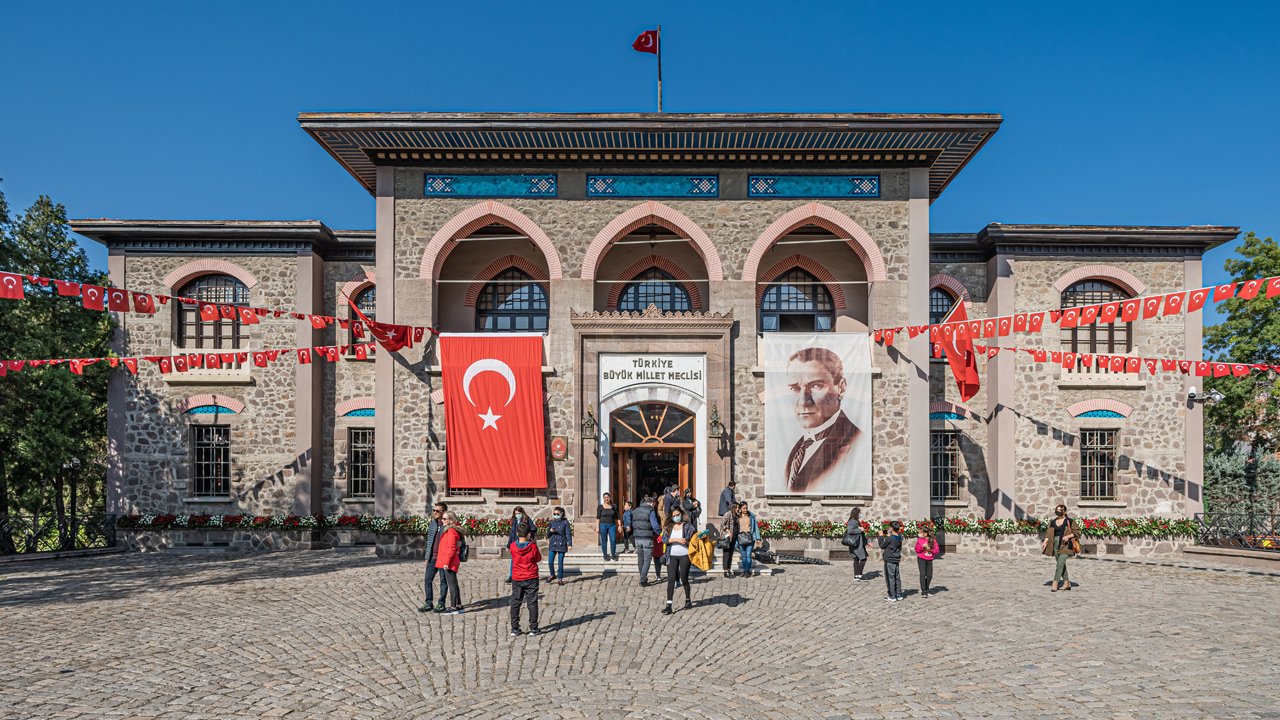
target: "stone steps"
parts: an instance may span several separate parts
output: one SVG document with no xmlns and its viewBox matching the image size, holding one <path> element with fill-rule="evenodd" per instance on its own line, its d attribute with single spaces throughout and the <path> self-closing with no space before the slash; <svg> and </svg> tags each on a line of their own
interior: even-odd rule
<svg viewBox="0 0 1280 720">
<path fill-rule="evenodd" d="M 639 575 L 635 552 L 619 553 L 617 561 L 604 561 L 598 553 L 572 552 L 565 556 L 565 574 Z M 772 568 L 757 561 L 753 567 L 754 575 L 765 576 L 773 574 Z M 721 572 L 722 551 L 717 551 L 714 558 L 714 564 L 710 572 L 715 573 Z M 690 574 L 703 574 L 697 567 L 693 567 Z M 733 568 L 737 569 L 736 554 Z M 545 558 L 541 566 L 546 567 Z"/>
</svg>

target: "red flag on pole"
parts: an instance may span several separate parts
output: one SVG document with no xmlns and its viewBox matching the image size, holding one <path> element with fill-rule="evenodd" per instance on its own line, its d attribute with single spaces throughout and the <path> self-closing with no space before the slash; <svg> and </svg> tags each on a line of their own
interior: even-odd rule
<svg viewBox="0 0 1280 720">
<path fill-rule="evenodd" d="M 658 51 L 659 38 L 657 30 L 646 30 L 637 37 L 632 46 L 636 51 L 649 53 L 657 55 Z"/>
<path fill-rule="evenodd" d="M 980 386 L 980 382 L 972 340 L 966 338 L 961 338 L 955 333 L 945 333 L 943 343 L 945 354 L 956 381 L 962 400 L 966 402 L 974 397 Z M 968 319 L 963 302 L 957 302 L 943 322 L 964 322 Z"/>
<path fill-rule="evenodd" d="M 547 482 L 542 370 L 542 339 L 540 335 L 492 335 L 442 336 L 440 345 L 447 437 L 446 454 L 447 472 L 450 488 L 544 488 Z"/>
</svg>

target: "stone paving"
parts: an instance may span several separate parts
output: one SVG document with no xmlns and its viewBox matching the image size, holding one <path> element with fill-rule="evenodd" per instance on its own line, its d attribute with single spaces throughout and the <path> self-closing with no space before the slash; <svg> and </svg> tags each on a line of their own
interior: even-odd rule
<svg viewBox="0 0 1280 720">
<path fill-rule="evenodd" d="M 288 552 L 227 559 L 129 555 L 0 566 L 0 718 L 426 718 L 883 718 L 939 717 L 1280 718 L 1280 579 L 1238 571 L 1220 572 L 1078 560 L 1072 565 L 1075 590 L 1050 594 L 1045 584 L 1053 569 L 1049 559 L 955 556 L 936 562 L 936 597 L 886 604 L 881 579 L 854 584 L 847 564 L 785 567 L 774 577 L 694 582 L 695 609 L 660 616 L 664 587 L 640 589 L 634 576 L 572 578 L 564 587 L 542 586 L 544 636 L 508 638 L 504 561 L 476 561 L 463 566 L 464 616 L 415 613 L 421 598 L 419 562 L 385 561 L 353 552 Z M 914 590 L 915 563 L 903 563 L 904 586 Z"/>
</svg>

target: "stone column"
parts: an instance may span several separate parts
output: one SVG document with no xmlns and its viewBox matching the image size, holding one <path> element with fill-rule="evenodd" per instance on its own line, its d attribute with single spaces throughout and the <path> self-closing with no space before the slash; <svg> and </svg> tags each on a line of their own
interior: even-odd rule
<svg viewBox="0 0 1280 720">
<path fill-rule="evenodd" d="M 908 377 L 908 473 L 909 479 L 908 510 L 911 518 L 921 519 L 930 517 L 929 380 L 930 344 L 926 333 L 907 341 Z M 929 224 L 929 170 L 925 168 L 911 168 L 909 178 L 907 276 L 907 325 L 927 325 L 929 321 L 930 233 Z"/>
<path fill-rule="evenodd" d="M 121 496 L 126 469 L 123 456 L 127 431 L 125 410 L 128 384 L 127 371 L 121 367 L 110 373 L 108 384 L 108 400 L 107 459 L 105 483 L 105 509 L 108 514 L 122 513 Z M 109 280 L 114 287 L 126 288 L 126 255 L 121 250 L 110 250 L 108 260 Z M 110 347 L 117 353 L 125 356 L 130 313 L 119 313 L 117 327 Z"/>
<path fill-rule="evenodd" d="M 1185 414 L 1184 431 L 1185 494 L 1184 511 L 1187 517 L 1193 517 L 1197 513 L 1203 512 L 1204 505 L 1203 492 L 1204 468 L 1204 407 L 1203 403 L 1189 403 Z M 1202 332 L 1202 311 L 1184 314 L 1184 358 L 1195 361 L 1203 360 Z M 1184 259 L 1184 290 L 1199 289 L 1202 285 L 1202 261 L 1200 257 Z M 1188 376 L 1189 384 L 1199 392 L 1203 391 L 1203 380 L 1193 374 Z M 1181 388 L 1179 394 L 1186 391 Z"/>
<path fill-rule="evenodd" d="M 383 516 L 394 515 L 394 387 L 395 359 L 379 346 L 375 358 L 375 491 L 374 514 Z M 376 173 L 375 233 L 375 250 L 376 320 L 396 322 L 395 293 L 395 232 L 394 167 L 378 167 Z"/>
<path fill-rule="evenodd" d="M 318 471 L 319 459 L 317 455 L 325 445 L 321 442 L 322 374 L 321 360 L 314 358 L 311 364 L 296 363 L 295 372 L 295 485 L 293 514 L 318 514 L 323 511 L 322 504 L 323 492 L 319 485 L 323 474 Z M 323 293 L 323 260 L 309 250 L 299 252 L 296 262 L 295 290 L 297 310 L 304 313 L 320 313 Z M 296 347 L 311 347 L 321 342 L 321 335 L 307 322 L 298 322 L 296 332 Z"/>
<path fill-rule="evenodd" d="M 987 460 L 989 484 L 986 512 L 988 518 L 1010 518 L 1016 515 L 1015 461 L 1016 418 L 1012 406 L 1016 385 L 1016 358 L 1010 353 L 1002 352 L 997 357 L 987 361 L 988 437 L 988 455 Z M 987 263 L 988 295 L 987 312 L 989 317 L 1009 315 L 1015 313 L 1012 261 L 1005 256 L 997 254 Z M 998 339 L 997 344 L 1001 346 L 1011 345 L 1012 336 Z"/>
</svg>

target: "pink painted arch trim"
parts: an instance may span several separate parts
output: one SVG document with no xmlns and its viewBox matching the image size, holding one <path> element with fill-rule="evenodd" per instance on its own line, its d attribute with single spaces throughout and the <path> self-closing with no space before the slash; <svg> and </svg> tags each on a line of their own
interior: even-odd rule
<svg viewBox="0 0 1280 720">
<path fill-rule="evenodd" d="M 1090 265 L 1071 270 L 1059 278 L 1053 286 L 1057 292 L 1061 293 L 1077 282 L 1090 279 L 1100 279 L 1113 282 L 1132 295 L 1143 295 L 1147 289 L 1146 284 L 1131 272 L 1117 267 L 1105 265 Z"/>
<path fill-rule="evenodd" d="M 501 202 L 486 200 L 463 210 L 444 224 L 427 243 L 420 266 L 420 278 L 430 280 L 437 278 L 444 261 L 457 244 L 457 239 L 465 237 L 486 226 L 496 222 L 507 226 L 527 236 L 542 252 L 546 261 L 549 280 L 562 280 L 562 265 L 557 251 L 547 234 L 531 219 L 520 211 Z"/>
<path fill-rule="evenodd" d="M 951 275 L 944 273 L 939 273 L 932 276 L 929 281 L 929 286 L 931 290 L 935 288 L 941 288 L 945 290 L 960 301 L 964 301 L 966 311 L 971 310 L 972 298 L 967 288 L 958 279 Z"/>
<path fill-rule="evenodd" d="M 351 399 L 338 403 L 335 409 L 335 413 L 337 417 L 342 417 L 354 411 L 361 410 L 375 409 L 375 398 L 371 396 L 364 396 Z"/>
<path fill-rule="evenodd" d="M 1126 418 L 1132 413 L 1132 406 L 1113 399 L 1090 399 L 1073 404 L 1065 409 L 1070 417 L 1077 417 L 1087 412 L 1102 410 L 1114 412 Z"/>
<path fill-rule="evenodd" d="M 590 243 L 584 256 L 581 277 L 585 280 L 595 280 L 599 263 L 613 243 L 633 231 L 650 224 L 660 225 L 691 241 L 704 262 L 709 280 L 713 282 L 723 281 L 723 267 L 719 254 L 706 232 L 684 214 L 660 202 L 646 201 L 617 216 L 604 227 Z"/>
<path fill-rule="evenodd" d="M 259 282 L 255 276 L 243 267 L 222 259 L 202 259 L 189 262 L 173 270 L 163 278 L 162 284 L 172 292 L 176 292 L 190 281 L 200 276 L 212 274 L 224 274 L 235 278 L 250 289 L 254 288 Z"/>
<path fill-rule="evenodd" d="M 794 268 L 799 268 L 808 272 L 824 283 L 830 283 L 825 286 L 832 298 L 833 304 L 836 310 L 845 310 L 847 306 L 847 300 L 842 286 L 838 284 L 836 279 L 829 269 L 807 256 L 800 254 L 795 254 L 779 261 L 763 273 L 762 277 L 765 282 L 771 283 L 786 272 Z M 758 284 L 756 288 L 756 303 L 760 304 L 769 285 Z"/>
<path fill-rule="evenodd" d="M 494 278 L 511 268 L 516 268 L 527 274 L 542 287 L 544 293 L 550 295 L 547 272 L 528 259 L 517 255 L 506 255 L 493 261 L 475 276 L 475 281 L 469 287 L 464 300 L 464 307 L 474 308 L 485 285 Z"/>
<path fill-rule="evenodd" d="M 704 309 L 701 293 L 697 285 L 691 279 L 686 270 L 667 258 L 655 255 L 650 255 L 636 261 L 630 266 L 618 274 L 623 282 L 614 282 L 607 298 L 607 306 L 610 311 L 616 311 L 622 291 L 630 280 L 652 267 L 657 267 L 666 272 L 680 282 L 688 294 L 691 306 L 695 311 Z"/>
<path fill-rule="evenodd" d="M 242 413 L 246 407 L 245 403 L 231 397 L 214 394 L 198 394 L 178 402 L 175 408 L 179 413 L 185 413 L 194 408 L 211 405 L 222 407 L 236 414 Z"/>
<path fill-rule="evenodd" d="M 886 266 L 883 255 L 872 237 L 853 219 L 836 209 L 820 203 L 813 202 L 791 210 L 772 223 L 758 238 L 749 252 L 744 265 L 743 280 L 749 282 L 757 282 L 759 266 L 765 255 L 775 242 L 797 229 L 806 225 L 816 225 L 845 239 L 848 245 L 862 261 L 869 281 L 876 282 L 887 280 Z"/>
<path fill-rule="evenodd" d="M 974 412 L 965 405 L 946 401 L 933 401 L 930 405 L 929 413 L 954 413 L 973 420 L 982 420 L 981 416 Z"/>
<path fill-rule="evenodd" d="M 338 305 L 340 308 L 348 306 L 348 299 L 354 298 L 366 289 L 375 285 L 375 274 L 371 271 L 364 271 L 358 274 L 362 277 L 346 282 L 340 287 L 338 295 Z"/>
</svg>

